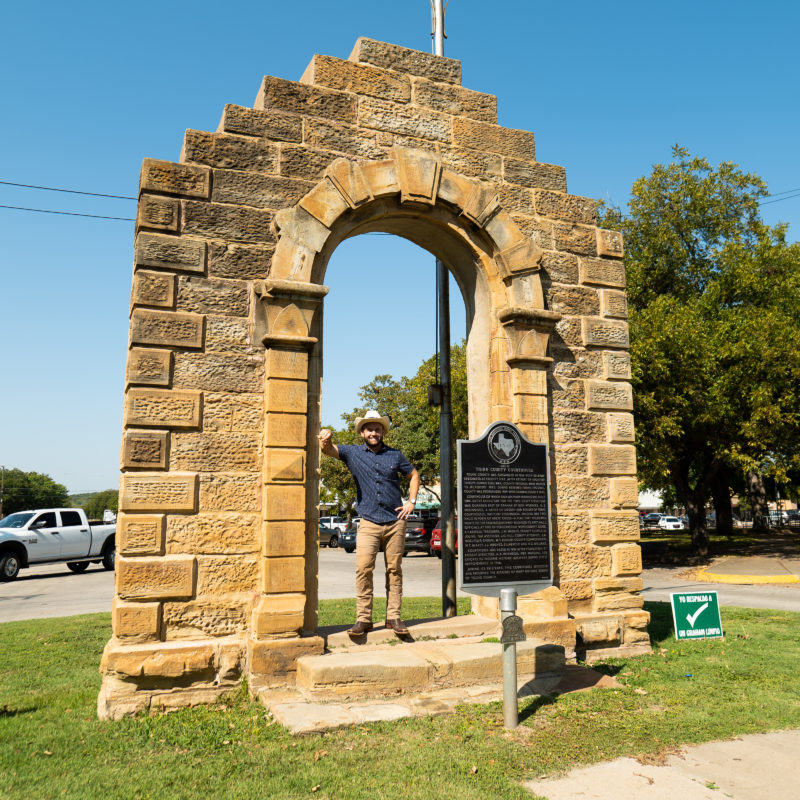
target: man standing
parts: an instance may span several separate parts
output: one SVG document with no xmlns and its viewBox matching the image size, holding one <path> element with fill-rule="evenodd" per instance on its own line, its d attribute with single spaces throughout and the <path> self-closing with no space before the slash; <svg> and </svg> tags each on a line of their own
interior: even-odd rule
<svg viewBox="0 0 800 800">
<path fill-rule="evenodd" d="M 357 621 L 348 633 L 352 639 L 361 638 L 372 629 L 373 573 L 378 551 L 383 548 L 386 572 L 387 604 L 385 626 L 399 636 L 408 635 L 408 630 L 401 619 L 402 583 L 402 560 L 404 551 L 406 520 L 414 509 L 420 481 L 418 472 L 399 450 L 387 446 L 382 442 L 390 427 L 390 419 L 371 409 L 362 417 L 355 420 L 355 429 L 363 441 L 363 445 L 337 445 L 332 443 L 332 432 L 325 428 L 319 435 L 321 451 L 326 455 L 342 460 L 351 472 L 357 487 L 357 509 L 360 516 L 356 548 L 357 560 L 356 584 L 357 604 Z M 400 489 L 399 478 L 400 473 L 410 477 L 409 500 L 403 505 Z"/>
</svg>

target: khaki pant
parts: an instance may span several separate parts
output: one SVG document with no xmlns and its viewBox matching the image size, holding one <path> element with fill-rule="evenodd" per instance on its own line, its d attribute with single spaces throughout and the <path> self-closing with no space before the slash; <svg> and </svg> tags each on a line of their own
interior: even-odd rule
<svg viewBox="0 0 800 800">
<path fill-rule="evenodd" d="M 356 582 L 357 610 L 357 621 L 372 622 L 373 592 L 373 575 L 377 554 L 383 545 L 386 574 L 387 609 L 386 619 L 399 619 L 401 615 L 402 589 L 402 560 L 404 551 L 406 519 L 386 524 L 378 524 L 362 519 L 358 527 L 356 553 L 357 559 Z"/>
</svg>

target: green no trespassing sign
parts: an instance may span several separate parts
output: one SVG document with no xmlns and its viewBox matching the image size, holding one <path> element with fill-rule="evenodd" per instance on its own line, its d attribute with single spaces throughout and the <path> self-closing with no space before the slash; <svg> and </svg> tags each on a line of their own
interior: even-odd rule
<svg viewBox="0 0 800 800">
<path fill-rule="evenodd" d="M 717 592 L 711 591 L 698 593 L 670 593 L 675 635 L 677 640 L 708 638 L 719 638 L 723 637 L 721 618 Z"/>
</svg>

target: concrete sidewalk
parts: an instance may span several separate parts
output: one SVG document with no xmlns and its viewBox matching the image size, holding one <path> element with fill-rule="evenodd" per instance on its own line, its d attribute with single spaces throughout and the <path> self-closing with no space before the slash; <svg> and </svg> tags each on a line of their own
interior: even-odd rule
<svg viewBox="0 0 800 800">
<path fill-rule="evenodd" d="M 787 584 L 800 583 L 800 558 L 770 556 L 726 557 L 718 559 L 706 567 L 699 569 L 696 576 L 697 581 L 717 583 L 740 584 Z"/>
<path fill-rule="evenodd" d="M 800 760 L 800 729 L 745 736 L 735 740 L 709 743 L 681 748 L 676 754 L 666 757 L 664 765 L 645 764 L 629 757 L 576 770 L 560 778 L 525 782 L 525 787 L 535 795 L 548 800 L 673 800 L 719 800 L 726 797 L 736 800 L 795 800 L 800 794 L 798 783 L 798 764 Z"/>
</svg>

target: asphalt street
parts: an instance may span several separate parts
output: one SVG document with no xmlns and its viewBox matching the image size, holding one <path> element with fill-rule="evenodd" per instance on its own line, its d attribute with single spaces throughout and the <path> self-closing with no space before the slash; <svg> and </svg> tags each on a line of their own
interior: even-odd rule
<svg viewBox="0 0 800 800">
<path fill-rule="evenodd" d="M 14 582 L 0 583 L 0 622 L 110 611 L 114 588 L 114 573 L 106 571 L 99 565 L 91 565 L 85 573 L 73 574 L 63 565 L 35 567 L 23 570 Z M 730 605 L 800 612 L 800 584 L 782 585 L 740 585 L 697 583 L 678 577 L 686 568 L 664 569 L 645 569 L 643 575 L 645 600 L 668 601 L 670 592 L 717 590 L 721 606 Z M 355 554 L 347 554 L 342 550 L 325 548 L 320 551 L 320 598 L 327 599 L 354 596 L 355 570 Z M 441 596 L 441 560 L 412 552 L 403 561 L 405 596 Z M 382 559 L 379 555 L 376 567 L 376 590 L 380 592 L 383 579 Z"/>
</svg>

